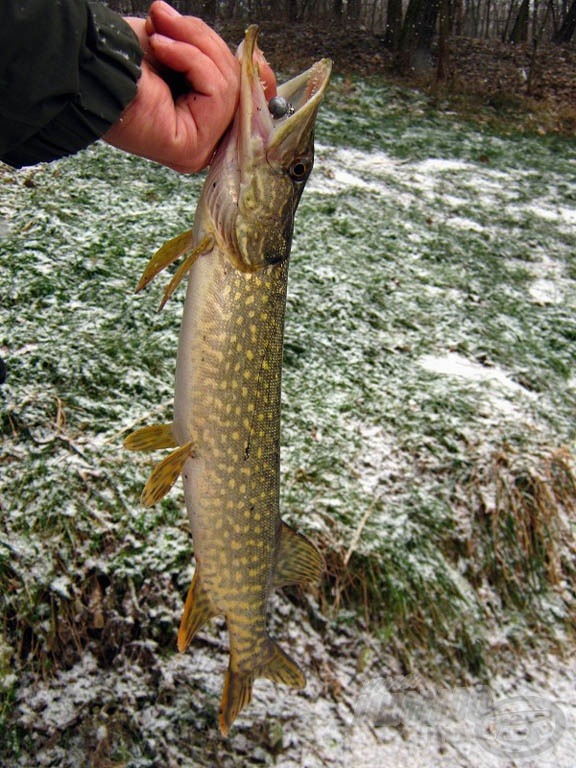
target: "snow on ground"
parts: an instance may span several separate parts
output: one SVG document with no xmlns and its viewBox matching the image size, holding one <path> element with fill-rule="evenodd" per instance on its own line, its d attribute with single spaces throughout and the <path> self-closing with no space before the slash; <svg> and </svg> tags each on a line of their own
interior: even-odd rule
<svg viewBox="0 0 576 768">
<path fill-rule="evenodd" d="M 523 664 L 515 676 L 497 678 L 490 686 L 449 687 L 425 686 L 418 690 L 418 675 L 368 681 L 363 687 L 356 706 L 357 716 L 354 722 L 372 726 L 371 734 L 379 743 L 371 746 L 364 744 L 352 752 L 357 766 L 400 765 L 415 768 L 431 766 L 459 766 L 463 768 L 568 768 L 573 765 L 573 755 L 576 748 L 576 665 L 570 664 L 558 665 L 557 660 L 550 659 L 553 670 L 530 663 Z"/>
<path fill-rule="evenodd" d="M 522 420 L 526 423 L 530 421 L 526 414 L 526 402 L 535 402 L 535 395 L 514 381 L 507 372 L 498 366 L 486 366 L 455 353 L 450 353 L 441 356 L 431 355 L 424 355 L 418 361 L 424 370 L 443 376 L 460 378 L 478 386 L 478 406 L 479 412 L 497 414 L 501 417 Z"/>
<path fill-rule="evenodd" d="M 334 195 L 355 189 L 371 192 L 409 211 L 417 203 L 425 207 L 427 202 L 441 208 L 445 223 L 450 227 L 501 239 L 503 233 L 493 227 L 482 213 L 494 206 L 502 210 L 521 227 L 522 218 L 529 217 L 554 227 L 559 234 L 575 235 L 576 209 L 569 203 L 567 190 L 559 190 L 553 177 L 537 201 L 518 203 L 517 198 L 522 196 L 522 180 L 529 173 L 519 168 L 512 172 L 490 167 L 483 163 L 433 157 L 424 160 L 410 161 L 399 160 L 382 151 L 363 152 L 358 150 L 318 144 L 316 167 L 309 182 L 307 194 Z M 546 251 L 542 244 L 527 243 L 526 248 L 534 250 L 533 261 L 526 266 L 534 277 L 527 292 L 534 303 L 540 305 L 576 307 L 576 292 L 573 279 L 568 275 L 566 262 L 560 252 Z M 422 236 L 416 226 L 405 233 L 406 240 L 420 245 Z M 431 215 L 439 215 L 431 208 Z M 382 226 L 387 226 L 383 215 Z"/>
<path fill-rule="evenodd" d="M 274 606 L 277 635 L 281 633 L 287 651 L 292 643 L 308 675 L 308 687 L 301 693 L 292 693 L 261 680 L 256 683 L 253 703 L 242 715 L 229 742 L 222 742 L 215 725 L 227 654 L 223 627 L 203 635 L 187 655 L 158 653 L 153 644 L 135 644 L 104 670 L 89 648 L 79 662 L 47 682 L 24 674 L 13 703 L 16 722 L 30 740 L 15 766 L 73 768 L 99 756 L 102 765 L 123 764 L 130 768 L 201 765 L 207 743 L 212 750 L 215 763 L 223 766 L 274 764 L 283 768 L 334 766 L 405 766 L 409 768 L 572 768 L 576 751 L 576 669 L 574 662 L 552 658 L 526 660 L 482 690 L 478 681 L 461 688 L 440 687 L 415 673 L 406 679 L 377 661 L 362 664 L 364 649 L 353 636 L 329 637 L 312 631 L 307 614 Z M 473 235 L 494 235 L 487 212 L 491 206 L 507 207 L 513 224 L 527 214 L 561 230 L 574 226 L 574 211 L 549 189 L 538 202 L 518 203 L 516 180 L 522 174 L 456 158 L 398 159 L 385 150 L 364 151 L 318 143 L 316 168 L 304 196 L 318 202 L 356 189 L 398 206 L 400 216 L 406 218 L 405 240 L 413 245 L 411 266 L 419 267 L 424 231 L 408 220 L 407 211 L 426 208 L 450 227 Z M 527 417 L 520 404 L 537 398 L 501 365 L 487 364 L 445 347 L 414 357 L 413 366 L 457 388 L 462 383 L 477 386 L 487 404 L 496 404 L 497 416 Z M 365 445 L 358 468 L 357 488 L 370 499 L 381 485 L 404 482 L 401 457 L 388 426 L 352 417 L 349 425 Z M 574 302 L 574 288 L 559 254 L 542 255 L 542 246 L 527 267 L 533 276 L 528 292 L 535 305 L 553 308 Z M 54 265 L 46 250 L 51 228 L 67 227 L 49 217 L 33 224 L 25 244 L 39 274 L 49 275 Z M 142 216 L 163 234 L 167 222 L 180 226 L 181 222 L 172 200 L 155 200 L 156 218 L 144 202 L 119 212 L 124 216 Z M 23 189 L 8 178 L 0 211 L 0 238 L 9 238 Z M 318 280 L 335 284 L 332 303 L 355 288 L 338 284 L 338 270 L 321 265 L 316 274 Z M 463 300 L 463 290 L 429 283 L 423 290 L 430 298 L 445 296 L 456 305 Z M 108 224 L 101 220 L 95 228 L 76 229 L 74 248 L 91 243 Z M 375 353 L 397 333 L 402 351 L 408 348 L 399 330 L 391 331 L 383 321 Z M 71 583 L 62 575 L 49 582 L 51 591 L 66 598 Z M 10 349 L 11 359 L 28 357 L 40 344 L 27 343 Z M 348 394 L 326 388 L 325 399 L 337 406 Z M 362 234 L 362 216 L 349 228 L 352 236 Z M 67 311 L 80 313 L 83 305 L 70 302 Z M 350 350 L 350 368 L 360 357 L 358 350 Z M 131 752 L 122 754 L 122 740 L 131 745 Z M 325 356 L 330 357 L 332 341 L 325 341 Z M 67 212 L 73 218 L 78 215 L 75 203 Z M 13 676 L 5 675 L 4 685 L 13 685 Z M 167 546 L 174 550 L 175 542 L 167 537 Z M 372 648 L 373 660 L 381 652 Z M 144 198 L 150 189 L 142 184 Z M 574 376 L 567 386 L 576 387 Z"/>
<path fill-rule="evenodd" d="M 561 305 L 570 300 L 570 293 L 567 289 L 566 283 L 567 283 L 562 265 L 548 255 L 543 255 L 541 259 L 534 263 L 531 270 L 534 276 L 534 279 L 529 289 L 529 293 L 534 302 L 541 305 Z"/>
<path fill-rule="evenodd" d="M 84 764 L 86 743 L 103 760 L 118 749 L 123 729 L 129 726 L 118 718 L 128 704 L 131 711 L 130 731 L 139 733 L 140 750 L 132 749 L 125 765 L 134 768 L 203 765 L 202 752 L 189 737 L 189 732 L 204 733 L 204 747 L 211 744 L 221 767 L 275 765 L 281 768 L 301 768 L 398 766 L 417 768 L 572 768 L 576 745 L 576 663 L 551 658 L 522 661 L 514 671 L 486 685 L 452 686 L 434 684 L 416 672 L 407 676 L 395 674 L 376 663 L 359 672 L 356 659 L 345 650 L 342 655 L 306 628 L 301 660 L 309 668 L 307 689 L 298 694 L 259 679 L 255 684 L 253 703 L 240 715 L 228 741 L 218 735 L 215 722 L 226 656 L 219 644 L 207 649 L 197 642 L 187 654 L 173 654 L 152 665 L 146 662 L 146 649 L 140 649 L 141 660 L 128 660 L 105 672 L 88 652 L 71 670 L 63 671 L 50 684 L 37 682 L 22 688 L 17 704 L 18 723 L 27 730 L 35 746 L 33 759 L 24 756 L 13 765 L 25 768 L 48 766 L 71 768 Z"/>
<path fill-rule="evenodd" d="M 450 353 L 444 356 L 425 355 L 419 360 L 419 364 L 426 370 L 444 375 L 460 377 L 473 381 L 494 383 L 504 388 L 517 391 L 522 389 L 517 383 L 513 381 L 507 373 L 497 366 L 489 367 L 484 366 L 479 363 L 467 359 L 456 353 Z"/>
</svg>

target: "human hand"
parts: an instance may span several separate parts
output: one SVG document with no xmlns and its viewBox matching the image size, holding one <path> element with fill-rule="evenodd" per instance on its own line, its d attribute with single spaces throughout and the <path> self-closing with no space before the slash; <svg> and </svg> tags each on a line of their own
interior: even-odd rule
<svg viewBox="0 0 576 768">
<path fill-rule="evenodd" d="M 137 95 L 124 111 L 118 122 L 102 137 L 105 141 L 125 151 L 148 158 L 183 173 L 197 172 L 208 164 L 221 136 L 230 123 L 237 107 L 239 96 L 239 64 L 218 34 L 198 18 L 182 15 L 161 0 L 151 3 L 149 19 L 126 18 L 138 38 L 144 54 Z M 168 70 L 183 74 L 191 89 L 175 98 L 163 74 Z M 267 97 L 271 98 L 276 92 L 275 76 L 263 59 L 258 62 Z"/>
</svg>

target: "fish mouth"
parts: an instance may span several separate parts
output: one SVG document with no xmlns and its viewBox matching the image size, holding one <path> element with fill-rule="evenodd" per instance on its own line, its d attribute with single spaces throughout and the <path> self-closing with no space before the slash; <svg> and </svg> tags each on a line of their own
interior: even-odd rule
<svg viewBox="0 0 576 768">
<path fill-rule="evenodd" d="M 240 44 L 237 55 L 241 62 L 240 130 L 242 147 L 241 156 L 249 164 L 260 151 L 269 152 L 280 148 L 286 141 L 292 147 L 306 143 L 307 134 L 312 136 L 317 113 L 329 82 L 332 66 L 331 60 L 326 58 L 318 61 L 305 71 L 280 85 L 277 90 L 277 95 L 289 105 L 289 110 L 281 117 L 273 117 L 268 104 L 258 70 L 258 58 L 262 56 L 257 44 L 258 26 L 252 25 L 247 28 L 244 41 Z"/>
<path fill-rule="evenodd" d="M 328 85 L 332 65 L 329 59 L 321 59 L 307 70 L 279 86 L 277 94 L 285 109 L 274 109 L 269 105 L 259 74 L 258 62 L 264 59 L 257 45 L 258 27 L 250 25 L 236 55 L 240 63 L 240 100 L 233 122 L 216 152 L 204 190 L 202 204 L 206 207 L 213 235 L 225 250 L 232 265 L 241 272 L 254 272 L 268 266 L 275 266 L 287 261 L 290 252 L 295 213 L 314 160 L 314 128 L 319 107 Z"/>
</svg>

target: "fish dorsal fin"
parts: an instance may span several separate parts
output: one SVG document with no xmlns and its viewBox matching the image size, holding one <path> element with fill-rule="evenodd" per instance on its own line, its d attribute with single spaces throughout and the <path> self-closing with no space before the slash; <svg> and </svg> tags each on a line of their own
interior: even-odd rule
<svg viewBox="0 0 576 768">
<path fill-rule="evenodd" d="M 193 244 L 193 230 L 189 230 L 173 238 L 159 248 L 154 254 L 145 269 L 136 288 L 137 293 L 147 286 L 156 275 L 164 269 L 176 261 L 191 249 Z"/>
<path fill-rule="evenodd" d="M 191 584 L 187 596 L 178 634 L 178 649 L 181 653 L 186 650 L 198 630 L 214 616 L 218 613 L 213 607 L 199 577 L 199 572 L 197 567 Z"/>
<path fill-rule="evenodd" d="M 273 588 L 296 584 L 318 581 L 324 568 L 324 560 L 316 548 L 310 541 L 283 522 L 282 525 L 273 580 Z"/>
<path fill-rule="evenodd" d="M 194 443 L 190 441 L 173 451 L 154 468 L 145 486 L 141 499 L 141 503 L 147 507 L 153 505 L 163 498 L 175 482 L 182 470 L 183 466 L 187 459 L 194 455 Z"/>
<path fill-rule="evenodd" d="M 159 449 L 174 448 L 178 445 L 173 436 L 172 431 L 172 424 L 164 424 L 162 425 L 149 425 L 136 430 L 125 438 L 124 445 L 128 450 L 148 452 Z"/>
<path fill-rule="evenodd" d="M 164 293 L 159 309 L 161 310 L 172 295 L 180 283 L 189 271 L 198 257 L 211 250 L 215 243 L 215 239 L 209 235 L 204 237 L 196 248 L 187 256 L 185 260 L 180 266 L 167 286 Z"/>
</svg>

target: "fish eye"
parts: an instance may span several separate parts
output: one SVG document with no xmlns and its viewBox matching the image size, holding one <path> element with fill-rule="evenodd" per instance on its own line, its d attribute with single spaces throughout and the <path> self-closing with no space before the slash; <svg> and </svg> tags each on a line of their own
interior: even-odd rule
<svg viewBox="0 0 576 768">
<path fill-rule="evenodd" d="M 310 165 L 308 161 L 304 159 L 296 159 L 290 167 L 289 173 L 293 181 L 304 181 L 307 177 L 310 171 Z"/>
</svg>

